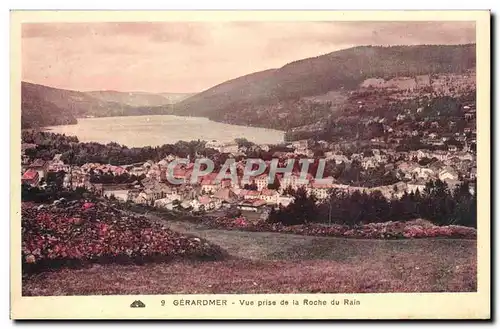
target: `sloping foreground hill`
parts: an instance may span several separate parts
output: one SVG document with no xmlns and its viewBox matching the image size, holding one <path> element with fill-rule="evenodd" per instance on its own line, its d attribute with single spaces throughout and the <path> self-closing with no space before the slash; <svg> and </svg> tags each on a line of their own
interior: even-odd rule
<svg viewBox="0 0 500 329">
<path fill-rule="evenodd" d="M 207 116 L 212 119 L 224 121 L 227 116 L 233 118 L 246 111 L 250 107 L 265 105 L 272 106 L 276 104 L 322 94 L 335 90 L 354 90 L 367 78 L 377 77 L 388 79 L 400 76 L 408 77 L 425 74 L 446 73 L 462 73 L 475 67 L 475 43 L 465 45 L 429 45 L 384 47 L 364 46 L 346 49 L 319 56 L 290 63 L 278 69 L 259 72 L 225 82 L 178 103 L 176 107 L 180 113 L 197 116 Z M 240 115 L 242 122 L 246 121 L 244 115 Z M 292 112 L 294 107 L 290 106 Z"/>
<path fill-rule="evenodd" d="M 23 280 L 23 295 L 80 295 L 206 293 L 371 293 L 398 292 L 474 292 L 477 288 L 477 269 L 476 241 L 470 240 L 425 239 L 405 240 L 366 240 L 302 236 L 263 232 L 249 232 L 199 229 L 197 235 L 219 245 L 233 256 L 221 261 L 198 262 L 171 262 L 166 264 L 124 265 L 109 264 L 90 268 L 60 270 L 31 277 Z"/>
<path fill-rule="evenodd" d="M 102 201 L 96 203 L 77 200 L 68 202 L 59 200 L 57 204 L 37 204 L 26 202 L 22 204 L 21 211 L 22 237 L 22 268 L 24 274 L 31 274 L 46 270 L 51 270 L 63 267 L 74 267 L 85 266 L 92 263 L 107 263 L 142 264 L 150 262 L 166 262 L 179 258 L 214 260 L 224 257 L 224 253 L 221 249 L 198 238 L 181 234 L 163 227 L 148 220 L 144 216 L 123 215 L 121 211 L 110 204 Z"/>
<path fill-rule="evenodd" d="M 89 233 L 84 239 L 72 237 L 70 241 L 73 246 L 102 245 L 108 248 L 133 242 L 131 232 L 121 229 L 127 223 L 134 228 L 140 223 L 147 226 L 162 227 L 164 232 L 178 232 L 180 237 L 191 237 L 188 241 L 199 240 L 208 242 L 211 251 L 223 251 L 224 257 L 217 257 L 211 261 L 187 260 L 183 257 L 168 263 L 146 263 L 142 265 L 93 263 L 83 268 L 67 268 L 24 277 L 22 289 L 25 296 L 136 294 L 207 293 L 329 293 L 442 292 L 477 291 L 477 249 L 475 240 L 461 239 L 441 239 L 437 238 L 396 240 L 354 239 L 308 236 L 266 232 L 254 232 L 213 229 L 183 221 L 170 220 L 166 217 L 147 216 L 151 224 L 142 221 L 142 217 L 122 212 L 118 213 L 102 208 L 110 215 L 102 216 L 92 215 L 92 208 L 102 209 L 100 204 L 94 204 L 89 210 L 88 219 L 97 219 L 114 226 L 105 231 L 80 230 Z M 161 238 L 152 240 L 153 245 L 148 245 L 149 251 L 154 246 L 173 251 L 183 249 Z M 41 240 L 39 234 L 31 234 L 28 240 L 52 245 L 55 250 L 60 242 L 50 237 Z M 65 221 L 58 225 L 57 236 L 68 236 L 67 232 L 60 229 L 76 226 L 74 218 L 71 222 Z M 65 215 L 55 214 L 58 219 L 72 218 L 71 206 L 58 209 Z M 36 222 L 53 226 L 56 221 L 41 216 Z M 135 238 L 143 241 L 148 237 L 138 233 Z M 113 229 L 120 233 L 121 239 L 111 235 Z M 99 242 L 98 236 L 104 234 L 105 241 L 105 245 Z M 197 253 L 201 250 L 199 243 L 194 245 Z M 122 220 L 116 221 L 118 215 Z"/>
</svg>

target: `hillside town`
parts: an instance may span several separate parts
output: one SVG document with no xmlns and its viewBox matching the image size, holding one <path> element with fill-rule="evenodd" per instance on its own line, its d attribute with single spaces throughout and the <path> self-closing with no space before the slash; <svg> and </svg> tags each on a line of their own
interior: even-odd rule
<svg viewBox="0 0 500 329">
<path fill-rule="evenodd" d="M 196 157 L 189 159 L 189 163 L 177 165 L 173 172 L 174 178 L 185 183 L 178 185 L 171 184 L 167 179 L 167 168 L 170 163 L 181 158 L 178 154 L 170 154 L 158 161 L 149 160 L 144 162 L 122 165 L 89 162 L 78 166 L 64 161 L 61 153 L 57 154 L 51 159 L 33 158 L 27 155 L 30 149 L 37 149 L 37 144 L 22 143 L 22 184 L 43 189 L 56 173 L 62 178 L 62 187 L 66 189 L 84 188 L 102 196 L 122 201 L 172 210 L 178 209 L 195 212 L 209 212 L 232 207 L 245 211 L 266 214 L 270 209 L 288 206 L 294 199 L 290 192 L 302 188 L 320 202 L 326 200 L 334 189 L 350 193 L 356 191 L 369 194 L 378 190 L 386 199 L 397 199 L 408 193 L 423 192 L 428 181 L 437 179 L 446 182 L 451 191 L 462 182 L 471 182 L 475 180 L 477 171 L 475 150 L 476 138 L 475 120 L 476 116 L 475 104 L 462 105 L 462 117 L 455 121 L 449 121 L 447 129 L 442 129 L 439 122 L 433 121 L 428 117 L 415 121 L 410 119 L 411 113 L 397 115 L 394 122 L 385 123 L 383 118 L 366 120 L 368 126 L 375 121 L 383 123 L 384 137 L 374 138 L 367 142 L 359 152 L 347 151 L 342 142 L 306 139 L 289 142 L 282 149 L 271 154 L 272 158 L 284 163 L 289 159 L 325 159 L 327 166 L 320 180 L 311 172 L 301 179 L 299 170 L 294 169 L 291 175 L 277 174 L 275 182 L 269 185 L 268 169 L 245 184 L 242 180 L 242 171 L 248 157 L 257 153 L 273 151 L 270 145 L 256 145 L 250 142 L 223 142 L 214 140 L 204 143 L 206 148 L 236 160 L 238 181 L 223 180 L 218 183 L 215 173 L 204 175 L 194 184 L 190 182 Z M 360 182 L 359 176 L 381 175 L 380 182 L 388 182 L 382 185 Z M 346 178 L 341 175 L 357 168 L 357 180 Z M 409 139 L 419 146 L 405 144 Z M 417 108 L 414 114 L 422 112 Z M 412 130 L 412 125 L 420 128 Z M 469 188 L 474 193 L 472 183 Z M 269 165 L 270 159 L 264 161 Z"/>
</svg>

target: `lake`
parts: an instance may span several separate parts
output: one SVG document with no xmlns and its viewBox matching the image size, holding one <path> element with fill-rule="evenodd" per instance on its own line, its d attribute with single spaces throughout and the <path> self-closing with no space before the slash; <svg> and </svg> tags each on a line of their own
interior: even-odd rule
<svg viewBox="0 0 500 329">
<path fill-rule="evenodd" d="M 227 142 L 232 141 L 236 138 L 245 138 L 257 144 L 276 144 L 284 141 L 284 131 L 261 128 L 241 126 L 215 122 L 206 118 L 196 117 L 186 117 L 170 115 L 155 115 L 153 116 L 136 116 L 93 118 L 79 118 L 78 124 L 46 127 L 52 132 L 75 136 L 82 142 L 97 142 L 105 144 L 110 142 L 114 142 L 131 147 L 154 146 L 166 144 L 172 144 L 180 140 L 186 141 L 197 140 L 215 140 Z"/>
</svg>

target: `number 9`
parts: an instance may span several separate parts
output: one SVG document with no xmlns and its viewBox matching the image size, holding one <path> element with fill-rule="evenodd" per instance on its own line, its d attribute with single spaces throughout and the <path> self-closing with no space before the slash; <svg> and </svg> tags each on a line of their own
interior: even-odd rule
<svg viewBox="0 0 500 329">
<path fill-rule="evenodd" d="M 161 306 L 165 306 L 165 300 L 161 300 Z"/>
</svg>

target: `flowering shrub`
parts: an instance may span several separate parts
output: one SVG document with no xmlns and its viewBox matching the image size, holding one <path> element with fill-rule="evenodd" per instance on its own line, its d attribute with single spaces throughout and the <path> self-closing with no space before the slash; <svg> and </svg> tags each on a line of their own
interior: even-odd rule
<svg viewBox="0 0 500 329">
<path fill-rule="evenodd" d="M 22 248 L 23 270 L 30 271 L 66 265 L 79 265 L 90 262 L 131 262 L 140 263 L 152 261 L 165 261 L 179 256 L 201 258 L 217 258 L 222 254 L 220 249 L 194 237 L 189 237 L 165 228 L 148 220 L 144 217 L 127 216 L 103 203 L 96 204 L 86 203 L 78 203 L 70 207 L 64 206 L 39 209 L 35 205 L 23 204 L 22 211 Z"/>
<path fill-rule="evenodd" d="M 351 228 L 345 225 L 324 225 L 312 223 L 306 224 L 286 226 L 280 223 L 271 223 L 264 221 L 253 222 L 245 221 L 241 218 L 235 220 L 224 217 L 204 217 L 198 219 L 204 224 L 212 228 L 233 229 L 237 229 L 249 231 L 272 232 L 287 233 L 312 236 L 330 236 L 354 238 L 387 239 L 419 238 L 434 237 L 463 238 L 476 238 L 476 229 L 469 227 L 451 225 L 449 226 L 437 226 L 427 221 L 420 219 L 407 222 L 396 221 L 392 221 L 380 223 L 368 223 Z"/>
<path fill-rule="evenodd" d="M 237 226 L 244 227 L 248 225 L 247 221 L 242 217 L 240 217 L 235 219 L 234 224 Z"/>
<path fill-rule="evenodd" d="M 90 209 L 94 207 L 94 204 L 89 202 L 85 202 L 82 206 L 82 210 L 85 210 Z"/>
</svg>

